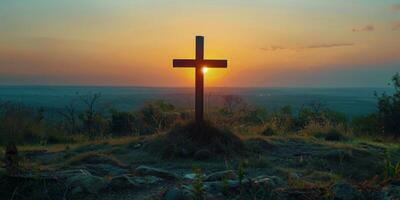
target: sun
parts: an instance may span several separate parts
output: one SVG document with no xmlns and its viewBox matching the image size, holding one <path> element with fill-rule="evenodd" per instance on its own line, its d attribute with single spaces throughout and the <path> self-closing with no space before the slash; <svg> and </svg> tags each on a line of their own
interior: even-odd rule
<svg viewBox="0 0 400 200">
<path fill-rule="evenodd" d="M 208 68 L 204 66 L 202 69 L 203 74 L 206 74 L 208 72 Z"/>
</svg>

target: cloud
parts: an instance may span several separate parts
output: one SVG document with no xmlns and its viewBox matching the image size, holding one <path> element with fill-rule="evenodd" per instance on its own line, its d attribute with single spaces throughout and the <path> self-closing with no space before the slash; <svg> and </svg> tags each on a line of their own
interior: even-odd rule
<svg viewBox="0 0 400 200">
<path fill-rule="evenodd" d="M 353 43 L 333 43 L 329 44 L 322 44 L 312 45 L 304 47 L 304 48 L 309 49 L 324 48 L 330 48 L 339 47 L 352 46 L 356 45 Z"/>
<path fill-rule="evenodd" d="M 289 48 L 286 47 L 280 46 L 278 46 L 272 45 L 274 46 L 266 47 L 261 48 L 261 50 L 270 51 L 285 50 Z"/>
<path fill-rule="evenodd" d="M 395 11 L 400 11 L 400 4 L 393 4 L 391 7 L 392 10 Z"/>
<path fill-rule="evenodd" d="M 375 30 L 375 27 L 372 25 L 368 25 L 361 27 L 357 28 L 353 28 L 352 31 L 355 32 L 370 32 Z"/>
<path fill-rule="evenodd" d="M 288 50 L 293 50 L 297 51 L 300 50 L 313 49 L 328 48 L 345 47 L 352 46 L 356 45 L 353 43 L 324 43 L 322 44 L 316 44 L 304 46 L 288 47 L 273 45 L 274 46 L 259 48 L 262 50 L 269 51 Z"/>
<path fill-rule="evenodd" d="M 400 21 L 396 21 L 398 22 L 393 23 L 392 29 L 393 31 L 400 30 Z"/>
</svg>

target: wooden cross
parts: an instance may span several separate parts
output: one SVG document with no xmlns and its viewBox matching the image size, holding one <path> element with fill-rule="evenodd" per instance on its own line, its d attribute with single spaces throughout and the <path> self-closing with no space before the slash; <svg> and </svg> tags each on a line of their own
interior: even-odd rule
<svg viewBox="0 0 400 200">
<path fill-rule="evenodd" d="M 227 68 L 227 60 L 208 60 L 204 59 L 204 36 L 196 36 L 196 59 L 173 59 L 173 67 L 195 67 L 195 118 L 197 124 L 201 124 L 204 120 L 203 116 L 204 110 L 203 111 L 204 103 L 204 77 L 203 68 Z"/>
</svg>

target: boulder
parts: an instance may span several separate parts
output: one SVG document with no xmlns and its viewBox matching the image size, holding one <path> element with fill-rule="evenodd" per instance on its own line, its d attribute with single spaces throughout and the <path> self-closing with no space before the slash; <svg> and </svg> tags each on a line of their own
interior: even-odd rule
<svg viewBox="0 0 400 200">
<path fill-rule="evenodd" d="M 334 199 L 341 200 L 358 200 L 362 198 L 362 194 L 354 187 L 348 183 L 343 181 L 339 181 L 333 185 L 331 191 L 334 198 Z"/>
<path fill-rule="evenodd" d="M 236 172 L 232 170 L 227 170 L 225 171 L 221 171 L 212 173 L 205 177 L 204 181 L 206 182 L 210 181 L 214 181 L 231 180 L 236 180 L 238 178 Z"/>
<path fill-rule="evenodd" d="M 166 180 L 179 180 L 180 178 L 175 174 L 171 172 L 169 172 L 165 170 L 154 168 L 142 165 L 135 169 L 135 173 L 136 175 L 145 176 L 153 176 L 165 179 Z"/>
<path fill-rule="evenodd" d="M 212 153 L 207 149 L 202 149 L 198 151 L 194 154 L 194 159 L 197 160 L 207 160 L 211 158 L 212 157 Z"/>
</svg>

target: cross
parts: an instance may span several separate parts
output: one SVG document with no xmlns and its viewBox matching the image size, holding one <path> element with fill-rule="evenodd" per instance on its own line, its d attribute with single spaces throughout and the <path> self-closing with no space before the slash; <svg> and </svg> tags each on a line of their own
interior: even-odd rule
<svg viewBox="0 0 400 200">
<path fill-rule="evenodd" d="M 196 124 L 200 125 L 203 121 L 203 117 L 204 109 L 203 111 L 204 103 L 204 77 L 203 68 L 227 68 L 227 60 L 210 60 L 204 59 L 204 36 L 196 36 L 196 59 L 173 59 L 173 67 L 195 67 L 195 116 Z"/>
</svg>

